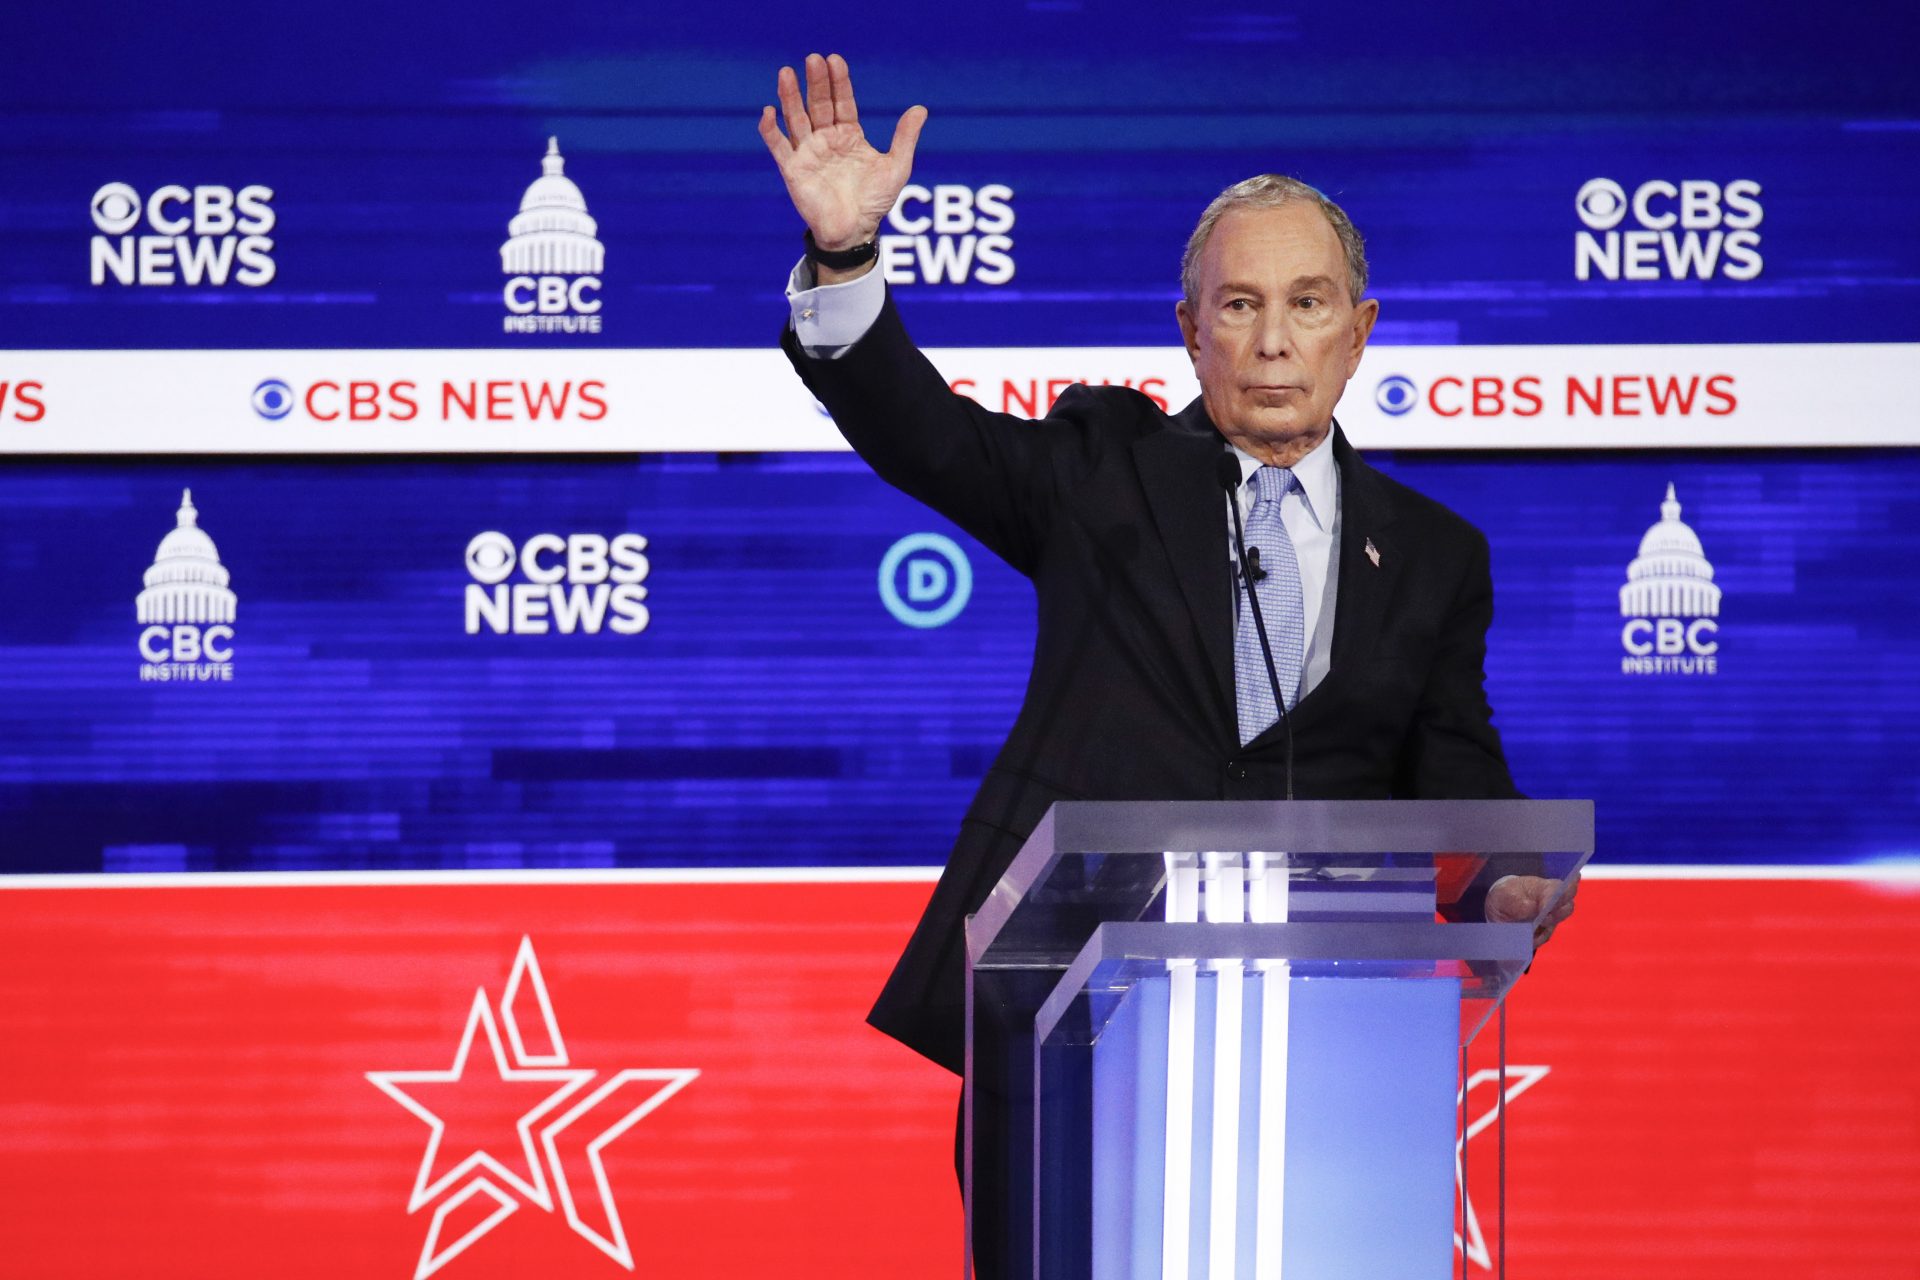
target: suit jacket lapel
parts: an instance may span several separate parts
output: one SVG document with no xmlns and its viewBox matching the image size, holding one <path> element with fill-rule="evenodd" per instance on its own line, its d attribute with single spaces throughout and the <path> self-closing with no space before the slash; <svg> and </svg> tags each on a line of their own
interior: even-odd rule
<svg viewBox="0 0 1920 1280">
<path fill-rule="evenodd" d="M 1395 512 L 1381 476 L 1359 458 L 1335 423 L 1334 449 L 1342 486 L 1338 586 L 1329 678 L 1348 671 L 1366 658 L 1381 631 L 1405 559 L 1390 530 Z"/>
<path fill-rule="evenodd" d="M 1231 724 L 1234 686 L 1232 621 L 1234 605 L 1224 501 L 1215 471 L 1224 443 L 1207 417 L 1199 399 L 1169 420 L 1168 428 L 1138 438 L 1133 445 L 1137 469 L 1155 524 L 1201 641 L 1217 704 L 1225 722 Z"/>
</svg>

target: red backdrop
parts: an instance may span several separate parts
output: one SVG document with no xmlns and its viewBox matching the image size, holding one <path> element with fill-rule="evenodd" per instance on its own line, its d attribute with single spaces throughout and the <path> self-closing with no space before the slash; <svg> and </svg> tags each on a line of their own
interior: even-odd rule
<svg viewBox="0 0 1920 1280">
<path fill-rule="evenodd" d="M 564 1179 L 579 1222 L 608 1242 L 616 1213 L 637 1274 L 656 1277 L 923 1276 L 957 1273 L 959 1214 L 950 1161 L 956 1081 L 865 1027 L 863 1013 L 928 891 L 926 883 L 209 886 L 16 889 L 0 893 L 0 1191 L 7 1277 L 413 1276 L 424 1268 L 453 1280 L 621 1275 L 616 1258 L 568 1220 L 557 1186 Z M 1920 893 L 1857 881 L 1599 879 L 1513 1000 L 1509 1058 L 1533 1071 L 1510 1107 L 1509 1273 L 1521 1277 L 1920 1278 L 1911 1228 L 1920 1190 Z M 1475 1213 L 1488 1239 L 1497 1238 L 1490 1131 L 1472 1140 Z M 603 1145 L 598 1186 L 590 1147 L 668 1083 L 616 1072 L 699 1072 Z M 557 1132 L 550 1156 L 540 1133 L 610 1083 L 615 1089 Z M 531 1159 L 513 1121 L 531 1105 L 565 1091 L 529 1128 Z M 524 938 L 538 963 L 503 1004 Z M 422 1177 L 432 1126 L 397 1093 L 445 1125 L 443 1143 Z M 449 1074 L 468 1028 L 472 1044 L 457 1082 L 413 1078 Z M 536 997 L 550 992 L 555 1044 Z"/>
</svg>

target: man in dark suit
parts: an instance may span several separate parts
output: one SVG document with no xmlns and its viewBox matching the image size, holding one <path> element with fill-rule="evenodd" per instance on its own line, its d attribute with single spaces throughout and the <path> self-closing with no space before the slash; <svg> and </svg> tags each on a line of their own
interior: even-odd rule
<svg viewBox="0 0 1920 1280">
<path fill-rule="evenodd" d="M 872 267 L 876 230 L 906 181 L 925 108 L 907 111 L 886 154 L 864 142 L 844 61 L 809 57 L 807 96 L 784 67 L 777 85 L 788 133 L 766 107 L 760 127 L 810 233 L 808 254 L 792 280 L 793 322 L 782 341 L 799 374 L 878 475 L 945 515 L 1035 582 L 1039 608 L 1035 659 L 1025 703 L 970 809 L 931 902 L 870 1017 L 875 1026 L 957 1072 L 964 1061 L 964 921 L 983 901 L 1048 805 L 1060 799 L 1271 799 L 1285 795 L 1284 733 L 1272 685 L 1290 707 L 1294 793 L 1304 798 L 1494 798 L 1516 796 L 1484 693 L 1483 660 L 1493 604 L 1487 540 L 1465 520 L 1364 464 L 1333 420 L 1333 409 L 1362 356 L 1379 304 L 1366 297 L 1362 240 L 1339 208 L 1305 185 L 1269 174 L 1229 188 L 1204 214 L 1188 247 L 1177 319 L 1203 393 L 1173 416 L 1131 389 L 1072 387 L 1039 423 L 994 413 L 956 393 L 914 347 Z M 1483 891 L 1487 919 L 1537 921 L 1541 941 L 1571 909 L 1571 894 L 1548 915 L 1557 882 L 1510 876 Z M 1257 594 L 1272 634 L 1277 673 L 1266 671 L 1231 551 L 1231 501 L 1263 552 Z M 1222 458 L 1231 458 L 1242 483 L 1223 493 Z"/>
</svg>

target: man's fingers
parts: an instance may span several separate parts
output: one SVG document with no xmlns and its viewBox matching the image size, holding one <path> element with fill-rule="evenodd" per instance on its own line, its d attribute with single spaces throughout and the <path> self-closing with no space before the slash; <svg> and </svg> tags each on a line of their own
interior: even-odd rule
<svg viewBox="0 0 1920 1280">
<path fill-rule="evenodd" d="M 1564 922 L 1573 912 L 1578 883 L 1577 878 L 1567 885 L 1556 879 L 1534 876 L 1511 876 L 1498 881 L 1489 895 L 1486 914 L 1489 921 L 1497 923 L 1533 923 L 1533 944 L 1537 948 L 1550 939 L 1558 925 Z"/>
<path fill-rule="evenodd" d="M 1554 896 L 1561 889 L 1560 881 L 1536 876 L 1515 876 L 1505 878 L 1496 885 L 1488 900 L 1487 911 L 1489 919 L 1507 923 L 1538 922 L 1549 912 Z"/>
<path fill-rule="evenodd" d="M 902 174 L 910 173 L 917 142 L 928 116 L 927 107 L 916 105 L 907 110 L 901 117 L 897 125 L 889 151 L 889 158 Z"/>
<path fill-rule="evenodd" d="M 811 132 L 811 125 L 800 95 L 797 75 L 793 68 L 784 65 L 777 75 L 777 94 L 786 123 L 791 145 L 798 146 Z"/>
<path fill-rule="evenodd" d="M 787 159 L 792 153 L 792 146 L 778 126 L 774 107 L 769 105 L 763 108 L 758 127 L 759 133 L 776 163 L 784 170 Z"/>
<path fill-rule="evenodd" d="M 853 124 L 858 122 L 857 109 L 848 66 L 844 58 L 837 54 L 831 54 L 827 60 L 834 120 L 837 124 Z"/>
<path fill-rule="evenodd" d="M 805 61 L 807 81 L 807 113 L 813 128 L 829 128 L 834 122 L 834 106 L 826 59 L 819 54 L 809 54 Z"/>
</svg>

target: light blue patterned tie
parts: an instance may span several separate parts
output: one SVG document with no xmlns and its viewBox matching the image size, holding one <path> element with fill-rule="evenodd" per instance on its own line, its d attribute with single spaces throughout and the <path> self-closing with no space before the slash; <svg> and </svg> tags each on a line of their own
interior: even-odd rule
<svg viewBox="0 0 1920 1280">
<path fill-rule="evenodd" d="M 1259 567 L 1266 574 L 1255 584 L 1279 683 L 1290 709 L 1297 700 L 1304 655 L 1304 608 L 1302 583 L 1295 549 L 1281 519 L 1282 497 L 1299 484 L 1289 469 L 1262 466 L 1253 475 L 1254 498 L 1243 536 L 1251 557 L 1256 547 Z M 1279 719 L 1253 615 L 1241 580 L 1236 572 L 1238 608 L 1235 650 L 1236 692 L 1240 742 L 1245 746 Z"/>
</svg>

